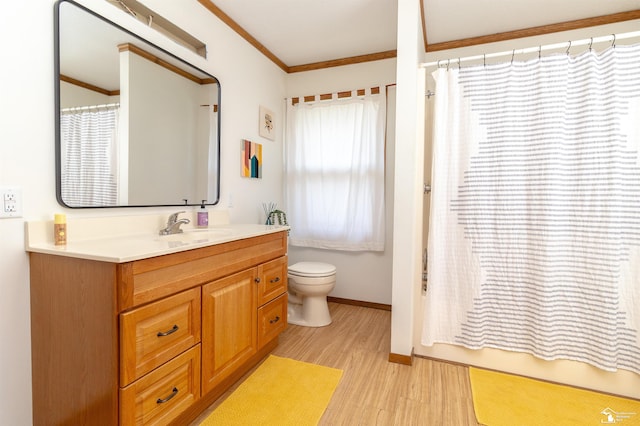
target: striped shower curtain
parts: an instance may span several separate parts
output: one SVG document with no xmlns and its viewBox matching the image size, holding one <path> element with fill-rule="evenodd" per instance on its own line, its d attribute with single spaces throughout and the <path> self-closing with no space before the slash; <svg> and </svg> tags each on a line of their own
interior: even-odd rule
<svg viewBox="0 0 640 426">
<path fill-rule="evenodd" d="M 117 139 L 118 129 L 119 104 L 91 107 L 69 108 L 61 112 L 61 196 L 67 206 L 74 207 L 114 206 L 118 204 L 118 189 L 117 185 L 118 167 Z"/>
<path fill-rule="evenodd" d="M 624 369 L 640 373 L 640 77 L 640 46 L 616 46 L 599 53 L 590 49 L 576 57 L 560 54 L 524 61 L 435 71 L 436 90 L 428 267 L 429 285 L 426 297 L 422 343 L 428 346 L 438 343 L 461 345 L 471 349 L 492 348 L 528 353 L 545 360 L 566 359 L 584 362 L 608 371 Z"/>
</svg>

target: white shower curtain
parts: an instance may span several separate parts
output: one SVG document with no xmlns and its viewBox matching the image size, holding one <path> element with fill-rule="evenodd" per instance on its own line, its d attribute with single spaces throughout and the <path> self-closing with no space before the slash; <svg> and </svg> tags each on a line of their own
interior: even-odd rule
<svg viewBox="0 0 640 426">
<path fill-rule="evenodd" d="M 429 232 L 428 292 L 426 296 L 422 343 L 428 346 L 441 342 L 473 348 L 493 348 L 529 353 L 546 360 L 567 359 L 584 362 L 608 371 L 626 369 L 640 373 L 640 78 L 640 46 L 615 46 L 601 53 L 589 50 L 576 57 L 560 54 L 525 61 L 447 70 L 439 69 L 433 74 L 436 81 L 431 206 Z"/>
</svg>

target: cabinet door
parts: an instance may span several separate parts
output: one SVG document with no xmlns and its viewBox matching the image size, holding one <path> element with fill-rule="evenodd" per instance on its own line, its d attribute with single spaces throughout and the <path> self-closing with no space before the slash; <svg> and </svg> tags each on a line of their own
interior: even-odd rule
<svg viewBox="0 0 640 426">
<path fill-rule="evenodd" d="M 259 277 L 258 290 L 258 307 L 274 299 L 287 291 L 287 275 L 288 269 L 287 256 L 282 257 L 261 265 L 258 268 Z"/>
<path fill-rule="evenodd" d="M 202 383 L 203 393 L 208 392 L 236 370 L 241 365 L 252 357 L 257 351 L 257 302 L 256 291 L 257 269 L 253 268 L 204 285 L 202 293 Z"/>
</svg>

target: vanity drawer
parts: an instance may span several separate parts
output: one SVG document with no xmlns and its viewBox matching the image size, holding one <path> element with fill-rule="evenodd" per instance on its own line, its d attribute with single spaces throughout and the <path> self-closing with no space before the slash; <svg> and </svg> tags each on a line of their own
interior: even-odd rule
<svg viewBox="0 0 640 426">
<path fill-rule="evenodd" d="M 287 291 L 287 278 L 288 266 L 287 257 L 285 256 L 266 263 L 259 267 L 259 273 L 260 281 L 258 284 L 258 307 L 272 300 L 283 293 Z"/>
<path fill-rule="evenodd" d="M 125 386 L 147 373 L 200 342 L 201 334 L 201 289 L 198 287 L 124 313 L 120 314 L 120 385 Z"/>
<path fill-rule="evenodd" d="M 120 389 L 121 418 L 120 425 L 130 425 L 167 424 L 187 409 L 200 398 L 200 344 L 192 348 L 145 376 L 124 388 Z"/>
<path fill-rule="evenodd" d="M 267 343 L 279 335 L 283 331 L 286 329 L 287 323 L 287 306 L 288 296 L 286 292 L 272 301 L 263 306 L 258 309 L 258 349 L 262 348 Z"/>
</svg>

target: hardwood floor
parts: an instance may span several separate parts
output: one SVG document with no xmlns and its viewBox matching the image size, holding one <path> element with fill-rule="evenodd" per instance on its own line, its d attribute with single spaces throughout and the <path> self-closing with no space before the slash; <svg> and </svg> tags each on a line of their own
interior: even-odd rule
<svg viewBox="0 0 640 426">
<path fill-rule="evenodd" d="M 328 327 L 313 328 L 290 325 L 280 337 L 280 345 L 273 351 L 275 355 L 342 369 L 343 376 L 319 425 L 402 425 L 431 425 L 454 426 L 478 425 L 474 413 L 467 367 L 415 357 L 413 366 L 408 366 L 388 362 L 390 343 L 390 311 L 333 303 L 329 303 L 333 323 Z M 215 403 L 191 425 L 196 426 L 235 389 L 239 382 Z"/>
</svg>

